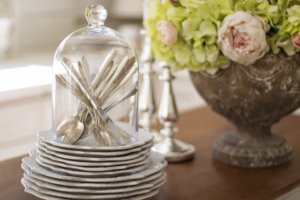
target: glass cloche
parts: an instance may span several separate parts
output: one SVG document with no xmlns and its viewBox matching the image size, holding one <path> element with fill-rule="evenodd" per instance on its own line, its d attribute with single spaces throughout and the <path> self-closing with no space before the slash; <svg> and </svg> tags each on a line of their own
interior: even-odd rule
<svg viewBox="0 0 300 200">
<path fill-rule="evenodd" d="M 128 42 L 117 32 L 103 25 L 107 17 L 107 12 L 103 6 L 99 5 L 87 7 L 85 14 L 88 24 L 85 28 L 75 31 L 64 39 L 57 49 L 54 60 L 53 73 L 53 138 L 55 141 L 67 144 L 78 144 L 108 146 L 124 145 L 129 143 L 136 139 L 138 125 L 137 110 L 138 70 L 138 65 L 135 53 Z"/>
</svg>

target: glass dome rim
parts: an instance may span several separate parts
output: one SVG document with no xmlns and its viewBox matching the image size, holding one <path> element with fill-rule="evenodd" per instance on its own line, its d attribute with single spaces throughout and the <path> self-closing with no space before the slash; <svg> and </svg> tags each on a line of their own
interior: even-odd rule
<svg viewBox="0 0 300 200">
<path fill-rule="evenodd" d="M 97 33 L 95 34 L 91 34 L 91 36 L 98 37 L 101 35 L 106 36 L 104 35 L 110 35 L 108 33 L 113 33 L 109 36 L 112 36 L 111 39 L 112 42 L 114 40 L 124 44 L 124 46 L 127 46 L 131 50 L 133 55 L 137 58 L 138 60 L 136 51 L 131 43 L 120 33 L 114 29 L 104 26 L 100 28 L 95 28 L 90 26 L 86 26 L 76 30 L 67 35 L 59 44 L 56 49 L 54 55 L 54 60 L 57 59 L 60 53 L 60 51 L 61 53 L 68 42 L 73 37 L 80 36 L 80 34 L 84 33 L 83 36 L 89 36 L 89 34 L 85 34 L 89 31 L 87 30 L 99 30 L 92 33 Z M 85 41 L 84 39 L 81 41 Z M 103 31 L 104 29 L 104 33 Z"/>
</svg>

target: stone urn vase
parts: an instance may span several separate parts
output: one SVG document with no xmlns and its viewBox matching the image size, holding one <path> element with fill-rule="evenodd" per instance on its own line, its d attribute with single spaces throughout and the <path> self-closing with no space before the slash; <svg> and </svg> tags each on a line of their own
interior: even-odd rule
<svg viewBox="0 0 300 200">
<path fill-rule="evenodd" d="M 292 148 L 284 138 L 271 132 L 272 125 L 277 122 L 283 117 L 291 113 L 300 107 L 300 53 L 288 58 L 284 53 L 276 55 L 269 53 L 252 65 L 246 66 L 232 62 L 230 67 L 212 76 L 205 73 L 190 73 L 192 81 L 198 91 L 201 95 L 212 108 L 212 109 L 225 117 L 235 124 L 236 129 L 223 134 L 215 143 L 213 147 L 213 155 L 215 159 L 235 166 L 252 168 L 257 167 L 267 167 L 279 165 L 288 162 L 292 156 Z"/>
</svg>

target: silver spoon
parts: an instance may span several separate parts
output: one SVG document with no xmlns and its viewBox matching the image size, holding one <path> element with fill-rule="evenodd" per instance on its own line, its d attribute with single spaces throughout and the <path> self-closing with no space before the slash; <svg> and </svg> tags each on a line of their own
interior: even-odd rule
<svg viewBox="0 0 300 200">
<path fill-rule="evenodd" d="M 62 142 L 66 144 L 72 144 L 78 141 L 81 136 L 81 135 L 84 130 L 84 124 L 79 121 L 78 117 L 71 117 L 63 120 L 57 128 L 57 130 L 56 134 L 58 137 L 62 137 Z"/>
</svg>

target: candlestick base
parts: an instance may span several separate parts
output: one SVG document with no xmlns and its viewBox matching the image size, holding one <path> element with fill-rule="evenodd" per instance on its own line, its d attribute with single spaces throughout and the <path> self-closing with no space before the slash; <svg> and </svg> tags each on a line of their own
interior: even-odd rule
<svg viewBox="0 0 300 200">
<path fill-rule="evenodd" d="M 193 145 L 185 143 L 179 140 L 173 138 L 165 137 L 163 140 L 152 147 L 152 150 L 160 153 L 164 155 L 165 155 L 167 161 L 170 162 L 181 162 L 185 161 L 190 160 L 194 157 L 195 152 L 195 148 Z"/>
</svg>

